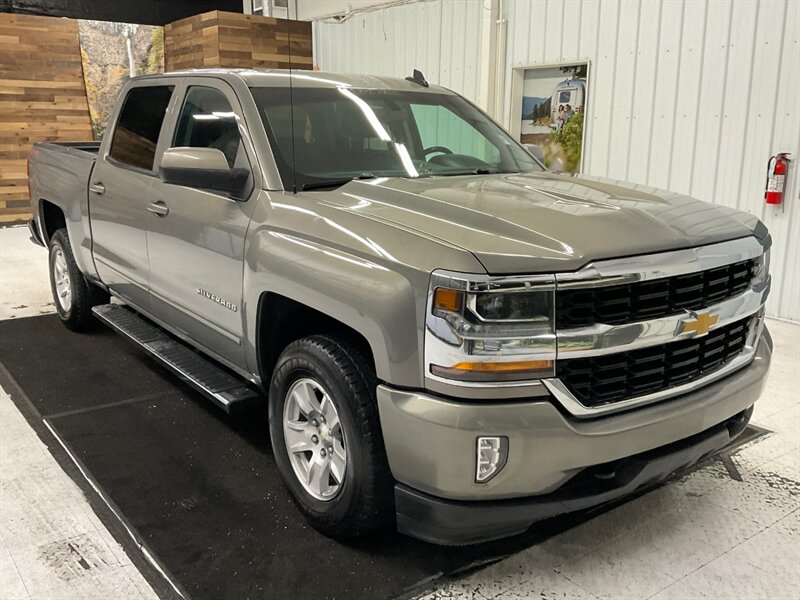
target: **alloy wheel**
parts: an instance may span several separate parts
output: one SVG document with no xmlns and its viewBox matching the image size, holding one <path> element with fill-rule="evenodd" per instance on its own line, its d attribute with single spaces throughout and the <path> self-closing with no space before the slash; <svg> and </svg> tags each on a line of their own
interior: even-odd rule
<svg viewBox="0 0 800 600">
<path fill-rule="evenodd" d="M 293 383 L 286 395 L 284 403 L 283 424 L 284 439 L 291 465 L 298 480 L 306 491 L 317 500 L 329 501 L 336 497 L 342 486 L 347 465 L 347 460 L 345 440 L 337 409 L 332 398 L 318 382 L 309 378 L 302 378 Z"/>
<path fill-rule="evenodd" d="M 53 271 L 53 275 L 56 292 L 56 297 L 62 310 L 66 313 L 71 309 L 72 303 L 72 291 L 67 261 L 61 248 L 57 246 L 54 248 Z"/>
</svg>

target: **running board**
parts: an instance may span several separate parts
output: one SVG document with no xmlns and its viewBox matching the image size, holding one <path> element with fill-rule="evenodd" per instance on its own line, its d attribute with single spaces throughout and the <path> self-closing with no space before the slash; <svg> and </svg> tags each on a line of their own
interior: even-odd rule
<svg viewBox="0 0 800 600">
<path fill-rule="evenodd" d="M 246 384 L 243 380 L 225 370 L 209 359 L 169 335 L 165 331 L 145 320 L 129 309 L 121 305 L 113 304 L 106 304 L 94 307 L 92 311 L 96 318 L 124 337 L 133 342 L 153 358 L 194 388 L 205 395 L 228 413 L 261 400 L 260 395 Z"/>
</svg>

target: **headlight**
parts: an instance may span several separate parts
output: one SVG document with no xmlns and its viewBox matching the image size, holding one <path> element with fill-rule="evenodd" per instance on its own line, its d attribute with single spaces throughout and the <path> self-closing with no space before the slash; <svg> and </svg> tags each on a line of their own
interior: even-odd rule
<svg viewBox="0 0 800 600">
<path fill-rule="evenodd" d="M 549 293 L 535 292 L 531 290 L 513 291 L 499 291 L 477 292 L 471 298 L 472 302 L 470 307 L 478 318 L 488 321 L 532 321 L 549 322 L 551 297 Z"/>
<path fill-rule="evenodd" d="M 758 281 L 765 281 L 769 278 L 770 258 L 771 249 L 767 248 L 760 257 L 756 259 L 754 277 Z"/>
<path fill-rule="evenodd" d="M 437 271 L 432 275 L 429 293 L 425 355 L 427 376 L 456 383 L 520 382 L 553 376 L 556 347 L 553 325 L 555 278 L 551 276 L 497 278 L 488 276 L 464 275 Z"/>
</svg>

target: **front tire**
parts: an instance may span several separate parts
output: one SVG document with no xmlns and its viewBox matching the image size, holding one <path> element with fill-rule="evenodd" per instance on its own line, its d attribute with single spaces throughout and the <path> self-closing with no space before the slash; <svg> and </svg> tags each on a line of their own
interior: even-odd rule
<svg viewBox="0 0 800 600">
<path fill-rule="evenodd" d="M 56 231 L 51 238 L 49 249 L 49 269 L 51 288 L 57 312 L 63 323 L 71 330 L 80 332 L 90 330 L 95 324 L 91 311 L 93 306 L 107 303 L 111 300 L 108 293 L 87 281 L 79 269 L 75 261 L 66 229 L 61 229 Z"/>
<path fill-rule="evenodd" d="M 273 375 L 269 395 L 269 424 L 273 451 L 281 477 L 296 504 L 314 528 L 333 538 L 346 539 L 377 531 L 394 521 L 393 484 L 385 453 L 375 397 L 377 382 L 375 374 L 355 348 L 338 338 L 324 335 L 315 335 L 291 343 L 280 356 Z"/>
</svg>

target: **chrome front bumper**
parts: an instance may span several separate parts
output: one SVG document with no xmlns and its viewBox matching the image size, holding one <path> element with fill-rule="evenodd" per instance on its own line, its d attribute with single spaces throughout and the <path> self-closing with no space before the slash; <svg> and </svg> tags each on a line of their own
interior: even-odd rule
<svg viewBox="0 0 800 600">
<path fill-rule="evenodd" d="M 731 374 L 690 393 L 617 414 L 591 419 L 569 418 L 552 397 L 539 397 L 526 401 L 455 401 L 420 392 L 404 391 L 381 385 L 377 394 L 382 428 L 390 467 L 396 480 L 409 487 L 439 498 L 470 501 L 515 498 L 549 493 L 563 485 L 585 468 L 649 451 L 698 434 L 727 420 L 751 407 L 761 394 L 770 361 L 772 346 L 768 332 L 765 328 L 750 363 Z M 476 436 L 507 436 L 509 443 L 508 461 L 503 470 L 487 483 L 475 484 Z"/>
</svg>

